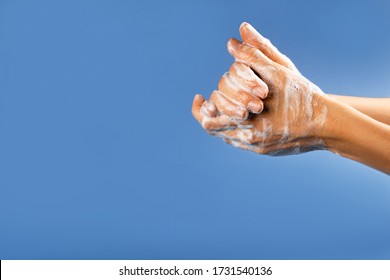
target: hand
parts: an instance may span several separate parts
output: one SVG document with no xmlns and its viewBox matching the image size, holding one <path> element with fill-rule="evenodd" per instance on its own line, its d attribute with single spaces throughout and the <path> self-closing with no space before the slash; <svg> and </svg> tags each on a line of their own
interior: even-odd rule
<svg viewBox="0 0 390 280">
<path fill-rule="evenodd" d="M 240 29 L 241 35 L 247 43 L 243 44 L 237 40 L 230 39 L 228 45 L 229 52 L 235 57 L 237 62 L 232 65 L 248 65 L 253 71 L 250 77 L 256 74 L 268 87 L 268 95 L 264 112 L 260 114 L 251 114 L 246 121 L 247 116 L 241 108 L 245 108 L 254 113 L 259 113 L 259 109 L 251 105 L 256 99 L 260 101 L 254 91 L 246 90 L 244 96 L 237 88 L 245 89 L 249 87 L 247 81 L 252 79 L 230 79 L 231 73 L 224 75 L 219 84 L 219 91 L 214 91 L 209 101 L 204 102 L 203 98 L 199 96 L 194 97 L 193 113 L 196 118 L 210 134 L 221 137 L 228 143 L 241 148 L 263 154 L 278 155 L 304 152 L 310 150 L 323 148 L 323 143 L 320 132 L 326 120 L 327 108 L 323 101 L 324 95 L 320 89 L 300 74 L 292 62 L 278 51 L 271 43 L 260 35 L 248 24 L 244 23 Z M 256 79 L 256 87 L 263 87 L 263 96 L 266 96 L 263 84 Z M 220 97 L 225 98 L 226 103 L 216 102 Z M 234 111 L 240 118 L 231 118 Z M 230 106 L 223 106 L 229 101 Z"/>
<path fill-rule="evenodd" d="M 210 134 L 221 137 L 228 143 L 240 148 L 263 154 L 276 155 L 293 154 L 323 148 L 390 174 L 390 152 L 388 148 L 390 136 L 390 126 L 377 120 L 388 120 L 388 100 L 378 100 L 368 106 L 364 100 L 353 100 L 349 97 L 340 101 L 336 98 L 325 95 L 318 87 L 302 76 L 291 61 L 283 55 L 266 39 L 259 34 L 249 25 L 245 23 L 239 28 L 245 44 L 233 39 L 229 40 L 228 47 L 229 51 L 236 59 L 236 64 L 240 67 L 247 65 L 253 73 L 248 73 L 252 78 L 254 73 L 268 86 L 268 97 L 262 101 L 258 97 L 257 86 L 267 89 L 256 79 L 256 87 L 250 87 L 247 79 L 233 79 L 229 82 L 225 81 L 227 74 L 221 79 L 218 91 L 214 91 L 208 102 L 200 95 L 196 95 L 193 103 L 192 112 L 194 116 Z M 255 102 L 251 97 L 256 97 L 258 102 L 264 105 L 264 110 L 259 114 L 260 109 L 249 102 Z M 238 97 L 245 92 L 245 98 Z M 348 101 L 353 107 L 341 101 Z M 372 119 L 369 114 L 377 119 Z"/>
<path fill-rule="evenodd" d="M 230 71 L 224 74 L 220 80 L 218 87 L 220 91 L 216 91 L 211 94 L 210 99 L 216 106 L 221 113 L 238 120 L 244 120 L 248 118 L 249 112 L 256 113 L 261 113 L 264 107 L 262 100 L 268 96 L 268 88 L 266 84 L 251 70 L 249 66 L 239 62 L 234 62 L 230 68 Z"/>
</svg>

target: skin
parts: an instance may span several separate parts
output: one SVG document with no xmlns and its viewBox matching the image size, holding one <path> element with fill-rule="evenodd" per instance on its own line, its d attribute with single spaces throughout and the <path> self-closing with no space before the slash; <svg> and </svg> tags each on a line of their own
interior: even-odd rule
<svg viewBox="0 0 390 280">
<path fill-rule="evenodd" d="M 246 65 L 258 79 L 252 78 L 253 74 L 245 75 L 246 79 L 235 77 L 231 68 L 229 74 L 224 74 L 218 86 L 218 91 L 214 91 L 209 101 L 205 101 L 201 95 L 195 95 L 192 111 L 194 116 L 209 134 L 223 138 L 225 142 L 240 148 L 262 154 L 275 155 L 295 154 L 320 149 L 326 149 L 345 157 L 355 160 L 384 172 L 390 175 L 390 152 L 388 148 L 390 139 L 390 118 L 389 114 L 390 104 L 389 100 L 373 102 L 371 100 L 331 95 L 325 95 L 321 89 L 304 77 L 297 69 L 290 59 L 281 53 L 266 39 L 247 23 L 243 23 L 239 29 L 244 43 L 232 38 L 228 43 L 228 50 L 238 63 L 239 68 Z M 253 97 L 262 102 L 262 108 L 255 106 Z M 225 102 L 217 102 L 221 96 L 225 98 Z M 260 88 L 254 92 L 253 88 Z M 259 80 L 267 86 L 262 85 Z"/>
<path fill-rule="evenodd" d="M 338 101 L 348 105 L 367 115 L 376 120 L 386 124 L 390 126 L 390 98 L 368 98 L 351 96 L 347 96 L 328 94 L 328 96 L 333 98 Z"/>
</svg>

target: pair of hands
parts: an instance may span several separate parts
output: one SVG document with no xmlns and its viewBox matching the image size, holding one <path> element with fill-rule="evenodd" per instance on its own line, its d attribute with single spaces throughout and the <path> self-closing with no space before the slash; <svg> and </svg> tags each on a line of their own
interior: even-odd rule
<svg viewBox="0 0 390 280">
<path fill-rule="evenodd" d="M 325 124 L 327 115 L 327 108 L 323 101 L 324 94 L 320 89 L 301 74 L 289 58 L 282 54 L 272 45 L 270 41 L 262 36 L 249 23 L 244 23 L 239 27 L 243 43 L 233 38 L 229 40 L 227 47 L 229 52 L 236 60 L 231 66 L 229 71 L 223 75 L 219 82 L 218 89 L 213 92 L 207 102 L 199 93 L 194 98 L 192 109 L 193 116 L 210 135 L 221 137 L 225 142 L 239 148 L 262 154 L 273 155 L 281 155 L 294 154 L 316 149 L 323 149 L 325 145 L 321 132 L 322 128 Z"/>
</svg>

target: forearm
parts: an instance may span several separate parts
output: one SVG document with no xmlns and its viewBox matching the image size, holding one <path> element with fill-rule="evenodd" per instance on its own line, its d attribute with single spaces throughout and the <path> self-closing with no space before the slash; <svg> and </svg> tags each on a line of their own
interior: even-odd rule
<svg viewBox="0 0 390 280">
<path fill-rule="evenodd" d="M 325 102 L 328 108 L 328 116 L 323 129 L 321 132 L 327 148 L 331 151 L 379 170 L 390 175 L 390 126 L 373 119 L 351 107 L 331 98 L 325 97 Z"/>
<path fill-rule="evenodd" d="M 328 96 L 333 98 L 352 107 L 361 112 L 377 120 L 386 124 L 390 125 L 390 98 L 368 98 L 351 96 L 347 96 L 328 94 Z"/>
</svg>

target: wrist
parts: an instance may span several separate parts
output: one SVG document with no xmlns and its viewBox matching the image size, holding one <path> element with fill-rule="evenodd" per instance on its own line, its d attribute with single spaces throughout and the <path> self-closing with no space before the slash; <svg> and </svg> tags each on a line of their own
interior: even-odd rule
<svg viewBox="0 0 390 280">
<path fill-rule="evenodd" d="M 317 136 L 323 141 L 326 148 L 331 151 L 338 154 L 342 153 L 343 148 L 342 148 L 347 139 L 348 127 L 345 122 L 356 114 L 355 110 L 351 107 L 337 100 L 332 97 L 326 95 L 322 95 L 319 97 L 321 103 L 324 107 L 326 111 L 326 116 L 322 126 L 317 129 Z"/>
<path fill-rule="evenodd" d="M 365 164 L 387 173 L 390 173 L 390 150 L 387 149 L 390 137 L 390 126 L 377 121 L 362 113 L 350 106 L 330 97 L 324 96 L 323 101 L 328 111 L 324 126 L 319 131 L 319 136 L 323 141 L 325 147 L 330 151 L 340 155 Z"/>
</svg>

